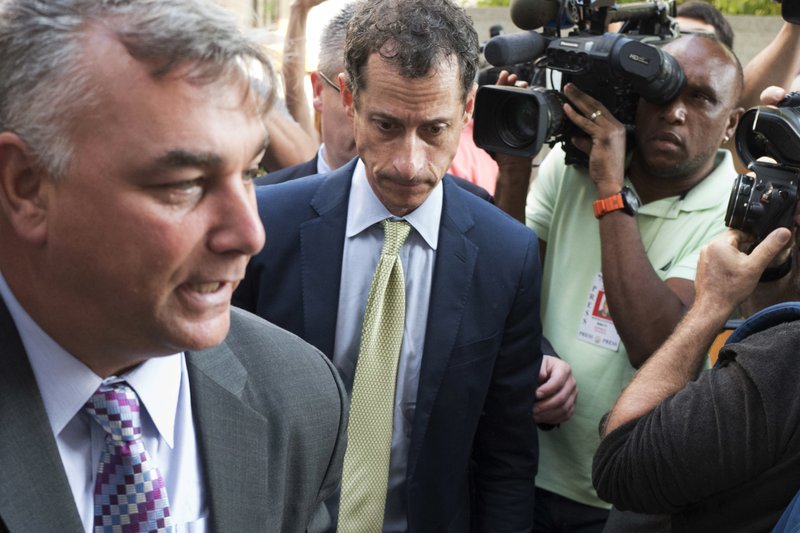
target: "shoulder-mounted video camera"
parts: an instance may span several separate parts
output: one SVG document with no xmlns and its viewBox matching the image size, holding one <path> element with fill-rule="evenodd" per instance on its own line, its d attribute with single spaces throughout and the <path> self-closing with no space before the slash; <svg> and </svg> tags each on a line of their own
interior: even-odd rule
<svg viewBox="0 0 800 533">
<path fill-rule="evenodd" d="M 763 240 L 770 232 L 779 227 L 792 227 L 800 180 L 800 93 L 789 93 L 776 107 L 760 106 L 749 109 L 742 117 L 737 127 L 735 138 L 736 149 L 741 159 L 756 176 L 739 175 L 733 185 L 725 219 L 726 226 L 744 231 L 755 238 L 754 245 Z M 757 160 L 762 157 L 773 159 L 774 163 Z"/>
<path fill-rule="evenodd" d="M 684 73 L 674 58 L 652 44 L 662 44 L 678 36 L 673 3 L 655 0 L 632 4 L 617 5 L 610 0 L 517 0 L 511 3 L 511 18 L 519 28 L 531 30 L 546 25 L 542 33 L 531 31 L 495 37 L 485 44 L 484 54 L 488 62 L 495 66 L 514 65 L 530 61 L 541 73 L 546 68 L 561 72 L 561 87 L 570 82 L 605 105 L 618 120 L 629 127 L 633 125 L 639 97 L 656 104 L 666 103 L 677 95 L 685 83 Z M 534 157 L 545 144 L 565 143 L 566 163 L 588 165 L 588 157 L 571 143 L 570 137 L 585 134 L 567 119 L 562 110 L 566 98 L 561 92 L 536 85 L 528 89 L 487 85 L 479 88 L 476 100 L 474 138 L 477 145 L 489 151 L 525 157 Z M 623 22 L 619 33 L 608 33 L 608 25 L 612 22 Z M 561 27 L 574 27 L 567 37 L 560 37 Z"/>
</svg>

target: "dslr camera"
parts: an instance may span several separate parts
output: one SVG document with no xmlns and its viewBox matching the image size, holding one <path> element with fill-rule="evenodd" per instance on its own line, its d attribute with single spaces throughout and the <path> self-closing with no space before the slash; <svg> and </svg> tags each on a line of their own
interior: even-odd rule
<svg viewBox="0 0 800 533">
<path fill-rule="evenodd" d="M 752 235 L 755 239 L 753 246 L 763 240 L 770 232 L 779 227 L 792 227 L 800 180 L 800 93 L 789 93 L 776 107 L 760 106 L 748 110 L 742 117 L 737 127 L 735 138 L 736 149 L 741 159 L 756 176 L 739 175 L 734 182 L 727 209 L 725 220 L 726 225 Z M 767 157 L 776 162 L 757 161 L 762 157 Z"/>
<path fill-rule="evenodd" d="M 570 82 L 602 103 L 621 122 L 632 129 L 639 97 L 659 105 L 672 100 L 686 83 L 684 73 L 675 59 L 655 46 L 678 37 L 677 27 L 673 20 L 674 3 L 655 0 L 617 6 L 611 0 L 516 0 L 511 5 L 512 20 L 521 29 L 532 29 L 543 25 L 554 16 L 542 33 L 531 31 L 495 37 L 486 43 L 483 53 L 490 64 L 498 66 L 532 62 L 536 71 L 555 70 L 561 72 L 561 87 Z M 561 92 L 533 84 L 530 89 L 502 86 L 481 86 L 477 93 L 475 113 L 474 139 L 477 145 L 489 151 L 525 157 L 534 157 L 545 144 L 564 143 L 567 164 L 588 165 L 588 157 L 571 143 L 570 137 L 585 134 L 565 117 L 561 106 L 568 100 Z M 610 22 L 623 22 L 620 32 L 608 33 Z M 561 26 L 574 28 L 567 37 L 560 37 Z"/>
</svg>

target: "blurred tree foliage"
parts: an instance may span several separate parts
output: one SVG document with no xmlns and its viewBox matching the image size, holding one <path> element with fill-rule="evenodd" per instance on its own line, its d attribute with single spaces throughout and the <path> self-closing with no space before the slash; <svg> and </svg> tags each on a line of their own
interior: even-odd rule
<svg viewBox="0 0 800 533">
<path fill-rule="evenodd" d="M 713 0 L 709 2 L 719 9 L 723 14 L 742 15 L 773 15 L 780 16 L 780 4 L 772 0 Z M 477 7 L 501 7 L 509 5 L 509 0 L 477 0 Z M 619 3 L 626 3 L 639 0 L 618 0 Z M 680 0 L 678 4 L 683 3 Z"/>
</svg>

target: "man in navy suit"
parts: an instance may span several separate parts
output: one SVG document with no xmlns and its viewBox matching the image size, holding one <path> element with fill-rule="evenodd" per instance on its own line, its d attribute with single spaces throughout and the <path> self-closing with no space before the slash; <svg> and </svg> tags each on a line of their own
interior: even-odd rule
<svg viewBox="0 0 800 533">
<path fill-rule="evenodd" d="M 399 253 L 405 275 L 406 308 L 404 332 L 397 371 L 391 456 L 383 524 L 383 532 L 531 531 L 534 479 L 537 470 L 538 448 L 532 408 L 541 363 L 539 305 L 540 268 L 536 235 L 493 206 L 458 187 L 446 172 L 457 149 L 460 131 L 471 118 L 475 95 L 474 77 L 478 62 L 478 36 L 464 11 L 447 0 L 379 1 L 364 3 L 348 25 L 342 93 L 345 108 L 354 123 L 359 158 L 328 174 L 261 188 L 257 195 L 268 244 L 249 264 L 245 279 L 234 296 L 234 302 L 297 334 L 333 359 L 348 389 L 352 390 L 367 296 L 383 242 L 382 219 L 405 220 L 412 228 Z"/>
<path fill-rule="evenodd" d="M 332 18 L 323 30 L 320 42 L 318 69 L 310 74 L 313 91 L 313 105 L 320 118 L 320 131 L 322 142 L 315 156 L 308 161 L 274 171 L 256 179 L 256 185 L 276 184 L 316 174 L 327 173 L 344 165 L 356 156 L 356 149 L 352 121 L 346 114 L 341 98 L 339 75 L 344 69 L 344 49 L 346 29 L 357 5 L 355 1 L 348 4 Z M 457 185 L 487 201 L 494 202 L 491 194 L 484 188 L 458 176 L 453 176 Z M 284 68 L 292 68 L 291 63 L 296 57 L 284 57 Z M 302 64 L 296 67 L 302 69 Z"/>
</svg>

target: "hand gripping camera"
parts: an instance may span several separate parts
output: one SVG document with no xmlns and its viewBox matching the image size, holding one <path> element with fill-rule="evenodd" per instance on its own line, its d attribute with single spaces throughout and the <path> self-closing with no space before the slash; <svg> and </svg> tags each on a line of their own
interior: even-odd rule
<svg viewBox="0 0 800 533">
<path fill-rule="evenodd" d="M 779 227 L 792 227 L 800 180 L 800 93 L 790 93 L 775 107 L 761 106 L 750 109 L 742 117 L 736 130 L 735 143 L 738 154 L 755 176 L 739 175 L 733 185 L 725 219 L 726 226 L 744 231 L 755 238 L 754 246 L 765 238 L 770 232 Z M 771 158 L 775 163 L 757 160 L 762 157 Z"/>
<path fill-rule="evenodd" d="M 562 87 L 570 81 L 605 105 L 616 118 L 628 126 L 633 126 L 639 96 L 656 104 L 668 102 L 677 95 L 685 83 L 683 71 L 673 57 L 648 43 L 664 43 L 677 36 L 676 26 L 669 14 L 675 10 L 671 2 L 651 1 L 618 6 L 611 0 L 555 0 L 528 0 L 512 2 L 512 20 L 522 28 L 539 27 L 547 16 L 558 14 L 556 28 L 545 28 L 543 34 L 531 31 L 494 37 L 485 45 L 484 54 L 488 62 L 496 66 L 511 65 L 532 61 L 537 70 L 547 68 L 561 72 Z M 538 86 L 528 89 L 500 86 L 481 86 L 477 92 L 474 134 L 476 144 L 488 151 L 526 157 L 534 157 L 545 143 L 565 142 L 566 164 L 588 164 L 587 156 L 571 143 L 570 138 L 584 133 L 568 120 L 561 109 L 566 98 L 561 92 Z M 559 37 L 561 22 L 577 28 L 564 38 Z M 620 33 L 607 33 L 608 23 L 624 21 Z"/>
</svg>

